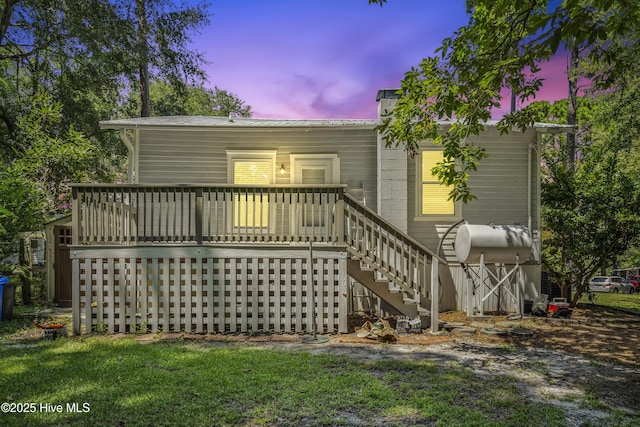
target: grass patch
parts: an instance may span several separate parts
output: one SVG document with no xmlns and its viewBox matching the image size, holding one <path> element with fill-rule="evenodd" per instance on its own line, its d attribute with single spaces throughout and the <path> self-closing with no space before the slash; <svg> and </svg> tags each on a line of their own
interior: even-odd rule
<svg viewBox="0 0 640 427">
<path fill-rule="evenodd" d="M 581 405 L 582 407 L 595 409 L 602 410 L 607 410 L 610 408 L 606 404 L 600 401 L 594 392 L 588 392 L 583 398 Z"/>
<path fill-rule="evenodd" d="M 630 294 L 597 293 L 594 293 L 595 297 L 595 304 L 596 304 L 617 309 L 632 311 L 640 314 L 640 293 Z M 580 299 L 579 302 L 583 304 L 590 304 L 587 295 L 583 294 Z"/>
<path fill-rule="evenodd" d="M 552 406 L 527 400 L 518 392 L 517 379 L 506 376 L 483 378 L 460 366 L 444 366 L 429 362 L 365 361 L 329 355 L 315 355 L 301 351 L 279 351 L 240 346 L 221 347 L 198 344 L 161 342 L 142 346 L 132 338 L 119 339 L 93 336 L 52 341 L 33 341 L 29 347 L 0 343 L 0 402 L 13 402 L 61 405 L 65 408 L 61 413 L 44 412 L 0 414 L 0 424 L 10 426 L 87 425 L 163 426 L 174 425 L 208 426 L 241 425 L 379 425 L 401 426 L 409 424 L 447 426 L 507 426 L 522 425 L 533 420 L 545 426 L 561 426 L 566 423 L 561 410 Z M 73 413 L 65 411 L 67 403 L 89 404 L 90 412 Z"/>
</svg>

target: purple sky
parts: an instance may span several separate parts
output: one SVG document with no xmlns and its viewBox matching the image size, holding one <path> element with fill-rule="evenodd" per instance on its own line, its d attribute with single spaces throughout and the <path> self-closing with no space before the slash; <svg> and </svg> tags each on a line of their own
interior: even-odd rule
<svg viewBox="0 0 640 427">
<path fill-rule="evenodd" d="M 377 106 L 375 98 L 378 89 L 398 87 L 405 72 L 418 64 L 423 57 L 432 55 L 443 39 L 467 22 L 463 0 L 391 0 L 384 7 L 370 6 L 366 0 L 211 0 L 211 24 L 194 38 L 195 48 L 203 53 L 208 62 L 209 86 L 216 86 L 234 93 L 252 107 L 255 117 L 290 118 L 375 118 Z M 554 100 L 566 97 L 566 58 L 559 57 L 542 69 L 546 78 L 545 87 L 538 99 Z M 508 100 L 503 104 L 508 108 Z"/>
</svg>

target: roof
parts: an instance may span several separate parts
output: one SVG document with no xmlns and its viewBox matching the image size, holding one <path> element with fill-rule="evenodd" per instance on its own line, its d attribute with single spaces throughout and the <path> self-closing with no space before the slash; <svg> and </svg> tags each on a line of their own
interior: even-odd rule
<svg viewBox="0 0 640 427">
<path fill-rule="evenodd" d="M 314 120 L 304 119 L 281 119 L 229 117 L 205 116 L 161 116 L 159 117 L 149 117 L 109 120 L 100 122 L 101 129 L 129 129 L 148 126 L 153 127 L 245 127 L 302 127 L 306 128 L 313 127 L 356 127 L 373 128 L 379 123 L 375 120 L 365 119 L 318 119 Z"/>
<path fill-rule="evenodd" d="M 547 133 L 561 133 L 570 132 L 574 130 L 577 126 L 565 124 L 551 123 L 545 123 L 535 122 L 534 126 L 538 132 Z"/>
<path fill-rule="evenodd" d="M 245 128 L 249 127 L 262 128 L 358 128 L 373 129 L 380 121 L 369 119 L 281 119 L 205 116 L 160 116 L 158 117 L 146 117 L 101 121 L 99 126 L 103 129 L 133 129 L 145 127 L 188 127 Z M 568 132 L 574 127 L 568 125 L 549 123 L 535 123 L 533 127 L 539 132 L 547 133 Z M 484 123 L 487 126 L 494 126 L 498 125 L 498 120 L 490 120 Z M 452 121 L 440 121 L 439 124 L 444 125 L 452 124 Z"/>
<path fill-rule="evenodd" d="M 44 223 L 45 227 L 46 228 L 61 225 L 71 224 L 72 220 L 72 215 L 69 213 L 50 220 Z"/>
</svg>

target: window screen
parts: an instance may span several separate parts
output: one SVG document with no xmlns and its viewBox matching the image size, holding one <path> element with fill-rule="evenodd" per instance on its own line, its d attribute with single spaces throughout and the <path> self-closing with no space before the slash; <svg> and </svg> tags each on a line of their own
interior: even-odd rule
<svg viewBox="0 0 640 427">
<path fill-rule="evenodd" d="M 268 196 L 264 195 L 248 193 L 234 196 L 234 227 L 267 227 L 269 218 L 269 209 Z M 270 184 L 271 168 L 271 162 L 267 161 L 234 161 L 234 184 L 248 184 L 265 185 Z"/>
<path fill-rule="evenodd" d="M 421 162 L 421 215 L 455 215 L 455 204 L 453 200 L 448 200 L 450 189 L 440 183 L 435 175 L 431 172 L 438 162 L 443 160 L 443 151 L 428 150 L 430 151 L 422 151 Z"/>
</svg>

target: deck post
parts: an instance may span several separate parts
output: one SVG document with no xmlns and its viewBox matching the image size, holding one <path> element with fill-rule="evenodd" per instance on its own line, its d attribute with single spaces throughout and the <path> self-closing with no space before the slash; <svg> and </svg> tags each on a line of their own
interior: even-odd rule
<svg viewBox="0 0 640 427">
<path fill-rule="evenodd" d="M 344 210 L 345 210 L 344 200 L 341 198 L 336 201 L 335 219 L 336 241 L 339 244 L 345 244 L 345 235 L 344 230 L 345 214 Z"/>
<path fill-rule="evenodd" d="M 347 264 L 347 251 L 340 254 L 338 275 L 339 277 L 338 284 L 338 308 L 348 307 Z M 338 318 L 338 333 L 347 333 L 348 329 L 348 321 L 347 310 L 338 309 L 339 320 Z"/>
<path fill-rule="evenodd" d="M 195 205 L 195 223 L 196 241 L 198 245 L 203 245 L 203 219 L 204 218 L 203 211 L 203 187 L 197 187 L 195 191 L 196 198 Z"/>
<path fill-rule="evenodd" d="M 80 227 L 80 214 L 79 210 L 80 204 L 78 198 L 78 188 L 73 187 L 72 190 L 72 231 L 73 229 L 72 236 L 72 245 L 78 245 L 79 241 Z"/>
<path fill-rule="evenodd" d="M 436 257 L 432 256 L 431 259 L 431 324 L 431 333 L 434 334 L 438 333 L 438 314 L 439 306 L 438 308 L 439 290 L 439 263 Z"/>
<path fill-rule="evenodd" d="M 81 327 L 80 293 L 80 260 L 72 255 L 72 315 L 73 335 L 80 335 Z M 87 333 L 90 333 L 90 328 L 88 326 Z M 89 322 L 91 319 L 84 319 Z"/>
</svg>

